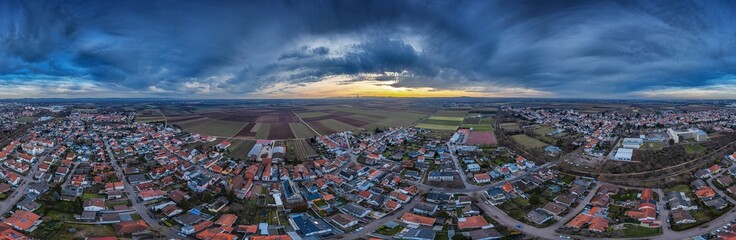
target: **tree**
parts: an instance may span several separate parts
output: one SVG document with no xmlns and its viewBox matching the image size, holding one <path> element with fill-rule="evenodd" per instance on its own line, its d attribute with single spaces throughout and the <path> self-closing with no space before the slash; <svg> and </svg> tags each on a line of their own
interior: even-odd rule
<svg viewBox="0 0 736 240">
<path fill-rule="evenodd" d="M 669 139 L 669 145 L 674 145 L 675 143 L 674 139 Z"/>
<path fill-rule="evenodd" d="M 377 127 L 373 130 L 375 131 L 373 132 L 377 134 L 382 132 L 382 130 L 378 127 Z"/>
</svg>

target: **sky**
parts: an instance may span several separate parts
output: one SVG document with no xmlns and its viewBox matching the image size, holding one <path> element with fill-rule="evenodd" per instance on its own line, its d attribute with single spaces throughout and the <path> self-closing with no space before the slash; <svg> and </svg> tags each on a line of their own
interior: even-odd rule
<svg viewBox="0 0 736 240">
<path fill-rule="evenodd" d="M 393 97 L 457 97 L 630 98 L 736 98 L 736 1 L 702 1 L 524 1 L 402 1 L 398 0 L 376 1 L 164 1 L 0 1 L 0 98 L 67 97 L 276 98 L 312 98 L 370 96 Z"/>
</svg>

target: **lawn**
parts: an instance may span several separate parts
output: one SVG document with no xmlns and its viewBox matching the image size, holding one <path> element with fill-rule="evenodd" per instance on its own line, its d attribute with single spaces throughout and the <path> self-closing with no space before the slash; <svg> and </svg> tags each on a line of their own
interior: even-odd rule
<svg viewBox="0 0 736 240">
<path fill-rule="evenodd" d="M 308 138 L 316 136 L 317 134 L 304 124 L 302 123 L 289 123 L 290 128 L 292 129 L 293 133 L 296 138 Z"/>
<path fill-rule="evenodd" d="M 657 235 L 661 234 L 661 228 L 648 228 L 637 225 L 631 224 L 626 224 L 626 229 L 620 231 L 623 235 L 623 237 L 629 238 L 648 237 Z"/>
<path fill-rule="evenodd" d="M 105 196 L 104 195 L 93 193 L 83 193 L 82 198 L 82 200 L 86 201 L 87 200 L 94 198 L 103 198 L 104 200 Z"/>
<path fill-rule="evenodd" d="M 641 191 L 636 190 L 626 190 L 622 189 L 618 194 L 612 196 L 611 198 L 618 201 L 632 200 L 636 200 L 639 198 L 637 197 L 640 192 Z"/>
<path fill-rule="evenodd" d="M 662 142 L 647 142 L 643 144 L 640 149 L 643 150 L 661 150 L 666 145 Z"/>
<path fill-rule="evenodd" d="M 713 220 L 730 211 L 733 207 L 733 205 L 729 205 L 729 206 L 721 210 L 717 210 L 713 208 L 704 206 L 699 200 L 699 209 L 697 210 L 690 211 L 691 215 L 696 219 L 696 223 L 686 224 L 672 224 L 672 230 L 677 231 L 681 231 L 689 229 L 694 228 L 707 223 Z"/>
<path fill-rule="evenodd" d="M 528 136 L 524 134 L 517 134 L 519 135 L 514 135 L 510 137 L 516 142 L 523 145 L 527 148 L 533 149 L 536 148 L 542 148 L 548 145 L 550 145 L 537 139 Z"/>
<path fill-rule="evenodd" d="M 376 230 L 376 234 L 377 233 L 388 236 L 392 236 L 402 231 L 405 228 L 402 226 L 397 226 L 394 228 L 389 228 L 385 226 L 381 226 Z"/>
<path fill-rule="evenodd" d="M 685 184 L 679 184 L 665 189 L 665 192 L 681 192 L 688 193 L 691 191 L 689 186 Z"/>
<path fill-rule="evenodd" d="M 689 144 L 683 146 L 688 154 L 701 154 L 705 152 L 705 148 L 702 146 L 698 144 Z"/>
<path fill-rule="evenodd" d="M 89 225 L 75 224 L 65 223 L 57 234 L 54 238 L 57 239 L 84 239 L 90 237 L 94 237 L 115 236 L 116 234 L 114 227 L 111 225 Z M 72 233 L 67 230 L 72 228 L 77 231 Z"/>
</svg>

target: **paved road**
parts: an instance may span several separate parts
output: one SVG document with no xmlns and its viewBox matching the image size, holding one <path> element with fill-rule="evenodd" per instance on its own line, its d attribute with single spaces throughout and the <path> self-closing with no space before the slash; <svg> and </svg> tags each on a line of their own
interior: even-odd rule
<svg viewBox="0 0 736 240">
<path fill-rule="evenodd" d="M 25 176 L 19 175 L 21 178 L 21 182 L 19 186 L 15 189 L 11 196 L 1 203 L 0 204 L 0 215 L 3 215 L 11 210 L 22 197 L 25 196 L 28 185 L 32 182 L 38 182 L 32 178 L 37 171 L 39 167 L 41 160 L 47 155 L 42 155 L 44 156 L 38 158 L 35 163 L 33 163 L 30 171 Z"/>
<path fill-rule="evenodd" d="M 358 232 L 353 231 L 337 236 L 331 237 L 338 239 L 356 239 L 367 236 L 369 234 L 374 232 L 378 228 L 388 222 L 394 220 L 400 222 L 399 218 L 405 213 L 411 210 L 417 203 L 421 201 L 420 196 L 424 193 L 420 191 L 417 196 L 413 197 L 411 202 L 403 205 L 401 209 L 395 212 L 380 219 L 374 220 L 368 224 L 364 226 L 362 231 Z"/>
<path fill-rule="evenodd" d="M 311 125 L 307 124 L 301 117 L 292 110 L 291 109 L 292 114 L 293 114 L 304 124 L 308 127 L 316 134 L 319 136 L 322 136 L 322 134 L 321 134 L 314 129 L 313 129 Z"/>
<path fill-rule="evenodd" d="M 137 194 L 133 190 L 134 188 L 130 185 L 128 181 L 125 177 L 121 166 L 119 166 L 118 161 L 115 157 L 106 141 L 105 145 L 107 152 L 118 177 L 124 184 L 124 189 L 128 198 L 132 204 L 134 208 L 145 222 L 150 226 L 161 234 L 169 238 L 180 238 L 175 231 L 171 228 L 163 226 L 159 224 L 158 220 L 151 217 L 150 212 L 147 207 L 138 201 Z"/>
<path fill-rule="evenodd" d="M 466 173 L 459 163 L 459 161 L 455 154 L 456 149 L 455 149 L 454 145 L 453 145 L 448 142 L 447 144 L 448 150 L 452 159 L 456 169 L 459 174 L 465 188 L 469 186 L 473 186 L 472 184 L 468 183 L 468 178 Z"/>
</svg>

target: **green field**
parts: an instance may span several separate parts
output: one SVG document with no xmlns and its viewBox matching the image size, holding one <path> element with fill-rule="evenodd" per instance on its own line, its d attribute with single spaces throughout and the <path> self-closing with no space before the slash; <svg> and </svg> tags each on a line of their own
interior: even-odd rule
<svg viewBox="0 0 736 240">
<path fill-rule="evenodd" d="M 705 148 L 702 146 L 698 144 L 689 144 L 687 145 L 683 145 L 683 146 L 688 154 L 701 154 L 705 152 Z"/>
<path fill-rule="evenodd" d="M 208 135 L 217 136 L 230 137 L 236 134 L 246 123 L 240 122 L 227 121 L 217 120 L 212 120 L 202 124 L 192 127 L 185 129 L 186 131 L 191 132 L 199 133 Z"/>
<path fill-rule="evenodd" d="M 473 128 L 474 131 L 494 131 L 495 119 L 493 118 L 483 118 L 480 120 L 480 124 L 462 124 L 461 127 L 466 128 Z"/>
<path fill-rule="evenodd" d="M 441 110 L 437 112 L 432 116 L 449 117 L 459 117 L 462 122 L 462 118 L 466 116 L 468 112 L 468 110 Z"/>
<path fill-rule="evenodd" d="M 35 120 L 39 118 L 37 117 L 28 116 L 24 117 L 21 117 L 17 119 L 15 120 L 19 122 L 24 122 L 26 123 L 35 121 Z"/>
<path fill-rule="evenodd" d="M 418 124 L 417 127 L 422 128 L 438 130 L 450 130 L 455 131 L 462 123 L 465 115 L 459 116 L 449 116 L 454 114 L 457 115 L 459 111 L 448 111 L 444 110 L 439 112 Z M 445 114 L 444 116 L 440 115 L 439 116 L 436 114 Z M 468 111 L 462 111 L 466 114 Z"/>
<path fill-rule="evenodd" d="M 674 186 L 673 186 L 669 188 L 665 189 L 665 192 L 672 192 L 676 191 L 677 192 L 681 192 L 690 193 L 690 187 L 687 185 L 683 184 L 679 184 Z"/>
<path fill-rule="evenodd" d="M 504 131 L 516 131 L 520 129 L 517 123 L 501 123 L 500 126 Z"/>
<path fill-rule="evenodd" d="M 255 136 L 256 139 L 268 139 L 268 135 L 270 130 L 270 123 L 261 123 L 259 126 L 259 128 Z"/>
<path fill-rule="evenodd" d="M 412 124 L 425 117 L 426 117 L 426 114 L 415 113 L 407 112 L 388 112 L 386 118 L 376 121 L 368 121 L 369 125 L 363 127 L 367 129 L 372 129 L 377 127 L 384 128 L 391 127 L 408 126 Z M 365 118 L 360 120 L 366 120 Z M 355 117 L 356 119 L 360 118 Z"/>
<path fill-rule="evenodd" d="M 660 150 L 665 147 L 665 143 L 661 142 L 645 142 L 641 147 L 640 149 L 643 150 Z"/>
<path fill-rule="evenodd" d="M 630 224 L 625 224 L 626 228 L 624 230 L 620 230 L 624 237 L 630 238 L 645 237 L 653 236 L 661 234 L 661 228 L 651 228 L 643 227 L 638 225 Z"/>
<path fill-rule="evenodd" d="M 433 120 L 444 121 L 463 121 L 464 117 L 457 117 L 439 116 L 432 116 L 429 118 Z"/>
<path fill-rule="evenodd" d="M 517 134 L 519 135 L 514 135 L 510 137 L 516 142 L 523 145 L 527 148 L 541 148 L 545 147 L 550 144 L 548 144 L 536 139 L 528 136 L 524 134 Z"/>
<path fill-rule="evenodd" d="M 422 122 L 422 123 L 436 125 L 444 125 L 457 126 L 461 124 L 462 122 L 463 121 L 447 120 L 438 120 L 433 118 L 435 117 L 432 117 L 428 119 Z"/>
<path fill-rule="evenodd" d="M 308 138 L 316 136 L 317 134 L 313 131 L 306 125 L 302 123 L 289 123 L 290 128 L 292 129 L 293 133 L 296 138 Z"/>
<path fill-rule="evenodd" d="M 453 131 L 457 129 L 457 126 L 444 125 L 440 125 L 430 124 L 421 123 L 416 125 L 417 128 L 431 129 L 436 130 L 446 130 Z"/>
<path fill-rule="evenodd" d="M 333 119 L 325 119 L 327 120 L 322 120 L 318 122 L 329 128 L 337 132 L 341 132 L 349 130 L 355 129 L 356 127 L 346 123 Z"/>
<path fill-rule="evenodd" d="M 550 127 L 546 126 L 536 126 L 534 132 L 536 134 L 545 135 L 551 132 L 555 131 L 555 128 Z"/>
</svg>

